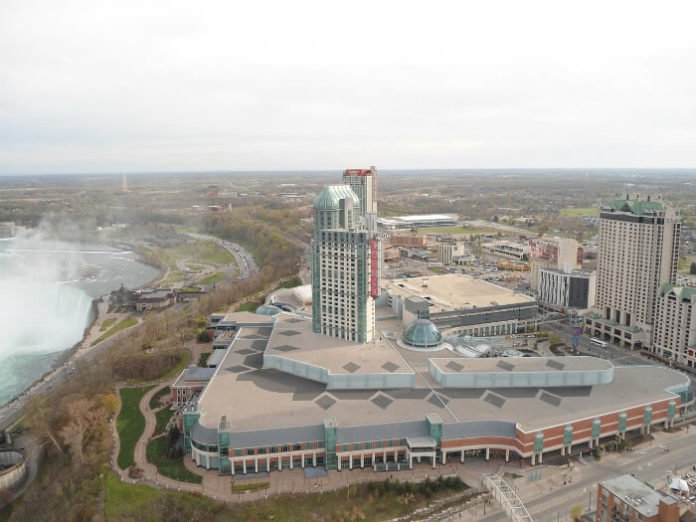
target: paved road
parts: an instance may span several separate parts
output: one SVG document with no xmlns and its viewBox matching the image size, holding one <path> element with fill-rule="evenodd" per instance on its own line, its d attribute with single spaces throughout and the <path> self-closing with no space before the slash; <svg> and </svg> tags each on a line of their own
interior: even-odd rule
<svg viewBox="0 0 696 522">
<path fill-rule="evenodd" d="M 663 487 L 668 474 L 674 474 L 675 470 L 684 472 L 696 464 L 696 453 L 693 448 L 696 443 L 696 428 L 691 428 L 688 433 L 683 429 L 676 433 L 656 433 L 656 440 L 651 443 L 644 443 L 633 452 L 605 455 L 601 461 L 577 465 L 576 470 L 568 475 L 573 477 L 573 482 L 564 486 L 561 479 L 548 484 L 520 488 L 519 495 L 535 521 L 545 521 L 570 520 L 569 513 L 573 506 L 581 505 L 585 511 L 589 507 L 594 510 L 596 498 L 596 486 L 599 481 L 632 472 L 638 479 L 648 482 L 658 488 Z M 500 522 L 509 520 L 499 508 L 493 513 L 479 520 L 487 522 Z"/>
<path fill-rule="evenodd" d="M 235 257 L 239 270 L 239 279 L 243 279 L 258 271 L 258 267 L 252 255 L 238 244 L 209 235 L 194 233 L 188 233 L 189 236 L 195 239 L 211 241 L 226 249 L 231 254 Z"/>
</svg>

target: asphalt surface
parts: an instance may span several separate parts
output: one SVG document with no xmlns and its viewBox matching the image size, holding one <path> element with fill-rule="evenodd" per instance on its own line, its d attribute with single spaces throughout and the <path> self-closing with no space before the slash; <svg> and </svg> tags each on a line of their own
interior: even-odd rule
<svg viewBox="0 0 696 522">
<path fill-rule="evenodd" d="M 601 461 L 578 465 L 578 469 L 572 475 L 577 478 L 571 483 L 565 485 L 561 483 L 553 486 L 550 490 L 531 498 L 520 497 L 528 511 L 535 521 L 545 521 L 570 520 L 569 513 L 572 507 L 580 504 L 586 512 L 589 508 L 594 512 L 596 497 L 596 486 L 599 481 L 629 473 L 634 474 L 638 479 L 651 484 L 657 488 L 665 486 L 668 475 L 681 474 L 692 470 L 692 466 L 696 465 L 696 453 L 693 449 L 696 442 L 696 426 L 687 432 L 685 428 L 674 434 L 661 433 L 659 442 L 644 443 L 634 451 L 620 454 L 607 454 Z M 498 511 L 480 520 L 487 522 L 500 522 L 509 520 L 503 512 Z"/>
</svg>

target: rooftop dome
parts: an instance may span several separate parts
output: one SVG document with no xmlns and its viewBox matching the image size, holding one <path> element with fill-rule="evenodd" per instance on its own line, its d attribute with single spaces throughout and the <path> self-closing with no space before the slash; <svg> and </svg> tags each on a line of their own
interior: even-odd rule
<svg viewBox="0 0 696 522">
<path fill-rule="evenodd" d="M 256 310 L 256 314 L 272 316 L 277 314 L 283 311 L 279 307 L 272 305 L 260 305 Z"/>
<path fill-rule="evenodd" d="M 425 319 L 417 319 L 408 325 L 404 331 L 402 338 L 403 342 L 409 346 L 421 348 L 432 348 L 442 344 L 443 338 L 437 327 L 429 320 Z"/>
<path fill-rule="evenodd" d="M 338 210 L 340 206 L 340 200 L 345 199 L 351 199 L 356 207 L 360 205 L 358 197 L 352 189 L 346 185 L 332 185 L 324 187 L 317 197 L 314 202 L 314 209 Z"/>
</svg>

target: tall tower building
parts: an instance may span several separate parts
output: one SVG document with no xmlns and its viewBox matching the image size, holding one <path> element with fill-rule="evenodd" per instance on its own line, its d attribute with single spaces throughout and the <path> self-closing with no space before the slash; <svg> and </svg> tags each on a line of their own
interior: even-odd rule
<svg viewBox="0 0 696 522">
<path fill-rule="evenodd" d="M 377 172 L 376 167 L 372 166 L 368 169 L 348 169 L 343 172 L 343 183 L 349 186 L 358 197 L 360 204 L 360 216 L 364 218 L 369 214 L 377 215 Z"/>
<path fill-rule="evenodd" d="M 592 335 L 599 336 L 633 347 L 652 344 L 652 333 L 656 315 L 656 306 L 663 284 L 675 284 L 680 240 L 680 222 L 674 210 L 663 203 L 661 195 L 651 195 L 644 199 L 636 194 L 629 194 L 623 199 L 616 200 L 601 208 L 597 268 L 597 285 L 595 311 L 586 317 L 585 327 Z"/>
<path fill-rule="evenodd" d="M 361 224 L 361 201 L 349 185 L 335 185 L 324 188 L 314 202 L 313 212 L 314 228 L 312 242 L 312 256 L 313 332 L 365 344 L 373 339 L 375 328 L 375 307 L 371 283 L 373 271 L 372 233 Z"/>
</svg>

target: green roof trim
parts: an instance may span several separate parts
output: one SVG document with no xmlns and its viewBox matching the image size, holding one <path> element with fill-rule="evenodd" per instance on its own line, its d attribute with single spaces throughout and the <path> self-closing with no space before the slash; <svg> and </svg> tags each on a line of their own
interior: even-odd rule
<svg viewBox="0 0 696 522">
<path fill-rule="evenodd" d="M 661 289 L 662 296 L 672 292 L 680 299 L 689 300 L 696 296 L 696 288 L 691 287 L 677 286 L 670 284 L 665 284 Z"/>
<path fill-rule="evenodd" d="M 659 201 L 633 200 L 625 200 L 619 199 L 611 201 L 609 205 L 616 211 L 625 212 L 629 212 L 636 215 L 644 215 L 648 210 L 653 211 L 664 211 L 665 207 L 663 203 Z"/>
</svg>

